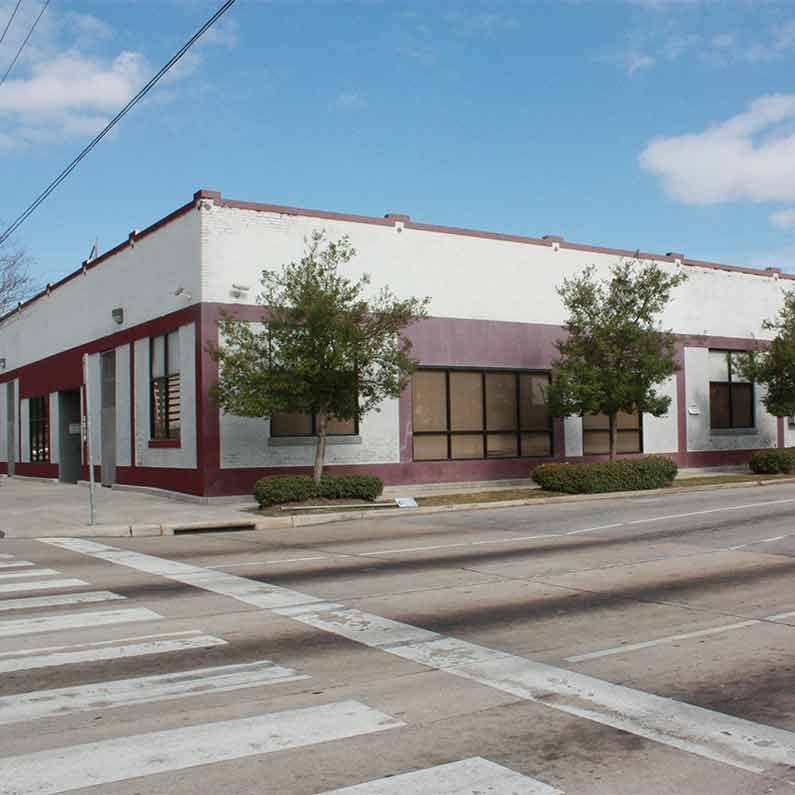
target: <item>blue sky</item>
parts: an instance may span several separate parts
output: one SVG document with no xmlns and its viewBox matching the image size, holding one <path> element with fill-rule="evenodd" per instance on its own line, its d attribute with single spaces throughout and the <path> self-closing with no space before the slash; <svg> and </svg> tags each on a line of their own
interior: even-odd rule
<svg viewBox="0 0 795 795">
<path fill-rule="evenodd" d="M 220 26 L 107 138 L 18 232 L 15 242 L 28 250 L 42 284 L 79 267 L 97 237 L 104 251 L 183 203 L 200 187 L 215 189 L 230 197 L 376 215 L 389 211 L 409 213 L 416 220 L 532 235 L 561 234 L 570 240 L 663 252 L 682 251 L 689 257 L 795 269 L 795 3 L 772 0 L 538 0 L 523 2 L 332 2 L 239 0 Z M 24 55 L 0 93 L 0 219 L 11 220 L 218 5 L 221 0 L 53 0 Z M 0 52 L 3 70 L 39 8 L 41 0 L 25 0 Z M 5 24 L 15 0 L 0 0 L 0 26 Z"/>
</svg>

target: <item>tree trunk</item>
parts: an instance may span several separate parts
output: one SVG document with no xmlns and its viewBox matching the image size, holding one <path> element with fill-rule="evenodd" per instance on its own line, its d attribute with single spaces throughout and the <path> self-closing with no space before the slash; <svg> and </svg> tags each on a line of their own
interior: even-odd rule
<svg viewBox="0 0 795 795">
<path fill-rule="evenodd" d="M 317 440 L 313 477 L 315 484 L 319 484 L 322 475 L 324 463 L 327 438 L 327 415 L 323 412 L 317 414 L 317 426 L 318 442 Z"/>
<path fill-rule="evenodd" d="M 609 459 L 611 462 L 615 460 L 616 452 L 618 427 L 617 426 L 617 415 L 612 413 L 609 417 Z"/>
</svg>

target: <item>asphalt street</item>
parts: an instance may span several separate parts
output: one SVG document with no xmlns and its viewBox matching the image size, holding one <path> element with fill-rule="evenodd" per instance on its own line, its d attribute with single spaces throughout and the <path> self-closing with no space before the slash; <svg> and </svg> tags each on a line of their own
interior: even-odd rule
<svg viewBox="0 0 795 795">
<path fill-rule="evenodd" d="M 795 793 L 795 487 L 781 485 L 672 495 L 389 518 L 271 531 L 109 539 L 48 538 L 0 541 L 0 794 L 42 793 L 357 795 L 468 794 L 523 795 L 618 793 Z"/>
</svg>

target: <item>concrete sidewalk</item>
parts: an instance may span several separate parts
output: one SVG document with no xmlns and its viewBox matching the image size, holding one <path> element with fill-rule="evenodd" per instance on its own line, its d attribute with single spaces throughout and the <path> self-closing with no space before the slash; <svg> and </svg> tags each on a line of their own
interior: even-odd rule
<svg viewBox="0 0 795 795">
<path fill-rule="evenodd" d="M 249 509 L 257 507 L 253 500 L 242 498 L 237 502 L 208 505 L 168 496 L 122 489 L 96 488 L 96 526 L 89 526 L 89 489 L 87 485 L 74 485 L 29 478 L 1 477 L 0 482 L 0 533 L 7 538 L 29 538 L 50 535 L 127 536 L 172 534 L 175 529 L 195 527 L 219 528 L 247 524 L 253 525 L 257 517 Z"/>
<path fill-rule="evenodd" d="M 0 538 L 32 538 L 46 536 L 118 537 L 171 535 L 178 532 L 242 529 L 282 530 L 297 527 L 358 519 L 394 516 L 397 511 L 416 515 L 468 510 L 479 510 L 576 501 L 613 499 L 649 495 L 657 492 L 626 492 L 591 495 L 577 495 L 540 499 L 509 499 L 505 501 L 434 506 L 406 509 L 347 509 L 268 516 L 260 515 L 252 498 L 221 498 L 203 501 L 185 496 L 127 488 L 96 488 L 96 524 L 89 526 L 89 490 L 86 484 L 73 485 L 32 478 L 10 478 L 2 476 L 0 480 Z M 497 491 L 519 488 L 538 488 L 531 480 L 514 480 L 464 483 L 426 484 L 385 488 L 382 500 L 388 503 L 396 496 L 419 496 Z M 704 470 L 681 470 L 678 479 L 707 475 L 719 475 L 747 471 L 736 467 Z M 730 488 L 752 485 L 752 483 L 703 486 L 699 489 Z M 659 492 L 670 494 L 677 493 L 676 486 Z"/>
</svg>

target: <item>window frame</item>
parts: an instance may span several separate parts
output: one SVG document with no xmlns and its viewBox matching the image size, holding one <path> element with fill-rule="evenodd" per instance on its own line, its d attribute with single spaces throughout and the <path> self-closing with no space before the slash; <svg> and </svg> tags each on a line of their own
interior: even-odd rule
<svg viewBox="0 0 795 795">
<path fill-rule="evenodd" d="M 176 373 L 169 373 L 169 337 L 173 334 L 179 334 L 179 328 L 149 337 L 149 382 L 150 446 L 173 446 L 177 447 L 181 445 L 182 415 L 181 397 L 182 392 L 181 366 Z M 175 375 L 180 378 L 180 403 L 178 420 L 179 426 L 176 435 L 170 436 L 170 413 L 168 409 L 168 380 Z M 156 435 L 157 420 L 154 395 L 155 385 L 160 382 L 165 382 L 166 407 L 165 418 L 165 435 Z M 154 377 L 153 373 L 154 365 L 154 350 L 156 341 L 163 338 L 163 368 L 164 372 L 163 376 Z"/>
<path fill-rule="evenodd" d="M 709 348 L 707 354 L 716 353 L 727 355 L 727 369 L 728 381 L 708 381 L 709 409 L 710 435 L 715 434 L 743 432 L 757 432 L 756 390 L 754 381 L 732 381 L 732 365 L 733 355 L 746 353 L 748 351 L 731 349 Z M 711 394 L 711 384 L 725 384 L 729 387 L 728 392 L 729 426 L 718 428 L 712 426 L 713 418 Z M 751 425 L 734 425 L 734 404 L 732 388 L 732 384 L 748 384 L 751 389 L 750 405 L 751 409 Z"/>
<path fill-rule="evenodd" d="M 43 464 L 51 464 L 51 441 L 49 409 L 49 395 L 28 397 L 28 435 L 30 463 Z M 42 444 L 34 445 L 34 439 L 42 443 L 45 451 L 43 455 L 39 452 L 42 448 Z M 34 405 L 40 405 L 42 411 L 34 413 Z"/>
<path fill-rule="evenodd" d="M 616 455 L 644 455 L 644 435 L 643 420 L 644 412 L 638 411 L 638 428 L 617 428 L 616 451 Z M 627 452 L 618 451 L 618 437 L 623 433 L 635 433 L 638 432 L 639 448 L 637 451 Z M 604 456 L 609 455 L 609 452 L 593 453 L 585 451 L 585 433 L 605 433 L 608 437 L 608 451 L 609 449 L 609 437 L 610 431 L 609 426 L 603 429 L 599 428 L 586 428 L 584 424 L 585 415 L 581 415 L 582 425 L 582 452 L 583 456 Z M 589 416 L 600 416 L 598 414 Z"/>
<path fill-rule="evenodd" d="M 316 414 L 310 415 L 310 432 L 306 433 L 273 433 L 272 414 L 269 418 L 270 423 L 269 432 L 270 438 L 284 439 L 295 438 L 313 438 L 318 436 L 317 431 L 317 418 Z M 359 435 L 359 419 L 358 416 L 353 419 L 354 426 L 353 431 L 348 433 L 335 433 L 327 432 L 326 437 L 338 437 L 347 438 L 354 437 Z M 292 413 L 303 414 L 302 412 L 277 412 L 284 414 Z"/>
<path fill-rule="evenodd" d="M 551 381 L 550 370 L 499 367 L 442 366 L 421 366 L 416 371 L 432 371 L 445 373 L 446 430 L 416 431 L 413 426 L 413 394 L 412 398 L 412 461 L 416 463 L 482 461 L 497 461 L 514 459 L 555 458 L 555 447 L 554 419 L 550 413 L 546 428 L 521 428 L 521 389 L 520 376 L 525 375 L 546 376 L 548 385 Z M 452 430 L 450 374 L 455 373 L 478 373 L 481 377 L 482 411 L 481 430 Z M 516 395 L 515 405 L 516 419 L 516 431 L 497 431 L 488 429 L 486 375 L 508 373 L 514 376 Z M 447 457 L 443 458 L 415 458 L 415 441 L 416 436 L 446 436 Z M 481 436 L 483 446 L 483 456 L 460 458 L 452 458 L 453 436 Z M 550 452 L 546 454 L 522 455 L 522 434 L 547 432 L 550 442 Z M 517 455 L 507 456 L 489 456 L 488 435 L 515 435 Z"/>
</svg>

